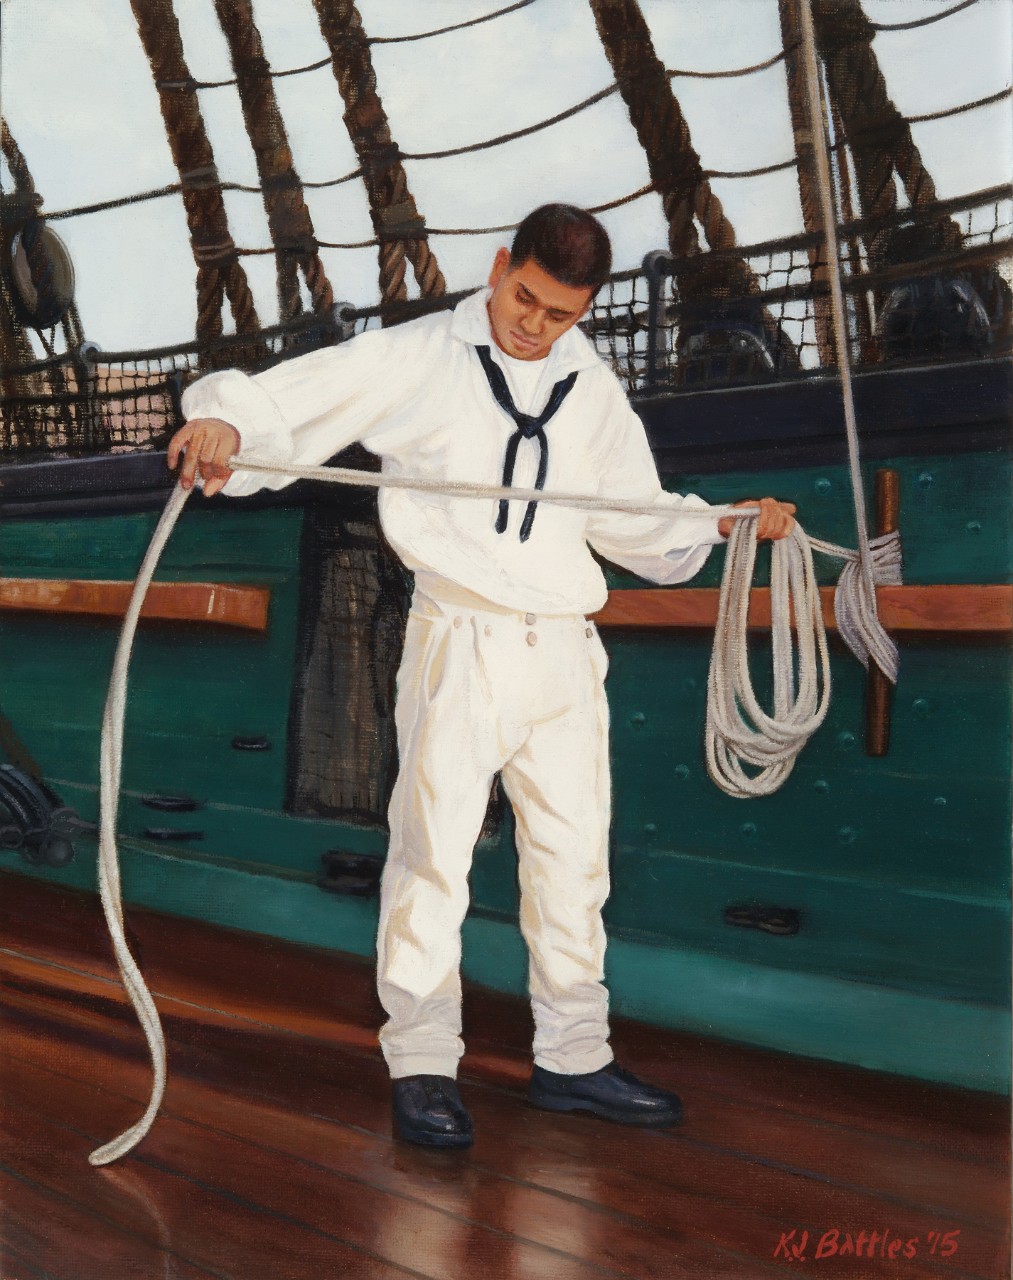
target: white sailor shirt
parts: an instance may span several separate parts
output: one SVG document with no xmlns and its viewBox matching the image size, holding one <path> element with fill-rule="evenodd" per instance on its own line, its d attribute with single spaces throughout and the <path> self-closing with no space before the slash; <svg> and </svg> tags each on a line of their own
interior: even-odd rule
<svg viewBox="0 0 1013 1280">
<path fill-rule="evenodd" d="M 233 369 L 205 375 L 183 393 L 186 418 L 217 417 L 236 427 L 246 455 L 276 466 L 320 464 L 355 441 L 382 458 L 382 474 L 496 486 L 501 483 L 507 442 L 516 431 L 514 420 L 496 403 L 474 347 L 485 344 L 504 371 L 517 408 L 536 413 L 546 404 L 554 383 L 576 371 L 575 385 L 545 427 L 549 447 L 546 490 L 658 503 L 668 508 L 659 516 L 582 510 L 540 503 L 528 539 L 518 537 L 526 502 L 510 502 L 507 530 L 496 532 L 497 501 L 398 489 L 380 489 L 379 510 L 385 537 L 420 584 L 439 578 L 506 609 L 547 614 L 587 614 L 601 609 L 607 597 L 605 578 L 591 551 L 652 581 L 671 585 L 694 576 L 718 541 L 717 517 L 680 515 L 687 508 L 708 510 L 698 496 L 663 493 L 642 423 L 630 407 L 620 383 L 577 327 L 562 334 L 542 361 L 539 378 L 502 354 L 490 335 L 487 288 L 464 299 L 456 308 L 387 329 L 366 332 L 347 342 L 287 361 L 253 377 Z M 291 477 L 236 471 L 222 492 L 238 496 L 291 483 Z M 520 489 L 535 486 L 539 443 L 528 438 L 520 443 L 512 483 Z"/>
</svg>

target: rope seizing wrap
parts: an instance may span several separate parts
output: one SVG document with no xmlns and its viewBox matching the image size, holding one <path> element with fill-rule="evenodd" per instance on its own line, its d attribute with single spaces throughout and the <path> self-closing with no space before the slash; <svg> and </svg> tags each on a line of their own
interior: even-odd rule
<svg viewBox="0 0 1013 1280">
<path fill-rule="evenodd" d="M 874 610 L 870 611 L 862 577 L 859 553 L 812 537 L 809 542 L 813 549 L 829 556 L 846 561 L 839 577 L 835 592 L 834 611 L 839 635 L 854 656 L 868 669 L 870 658 L 891 683 L 896 684 L 899 672 L 899 657 L 897 647 L 882 627 Z M 896 585 L 901 583 L 902 554 L 900 532 L 893 532 L 868 540 L 874 583 L 884 585 Z"/>
</svg>

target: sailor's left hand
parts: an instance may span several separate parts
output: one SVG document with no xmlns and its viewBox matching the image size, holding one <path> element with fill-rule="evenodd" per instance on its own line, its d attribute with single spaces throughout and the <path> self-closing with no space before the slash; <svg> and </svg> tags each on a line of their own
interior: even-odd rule
<svg viewBox="0 0 1013 1280">
<path fill-rule="evenodd" d="M 794 514 L 796 510 L 795 504 L 788 502 L 780 502 L 770 496 L 760 499 L 749 499 L 733 504 L 738 507 L 759 505 L 759 514 L 757 524 L 757 540 L 777 540 L 789 536 L 795 525 Z M 718 531 L 724 537 L 728 537 L 736 521 L 734 517 L 727 516 L 718 521 Z"/>
</svg>

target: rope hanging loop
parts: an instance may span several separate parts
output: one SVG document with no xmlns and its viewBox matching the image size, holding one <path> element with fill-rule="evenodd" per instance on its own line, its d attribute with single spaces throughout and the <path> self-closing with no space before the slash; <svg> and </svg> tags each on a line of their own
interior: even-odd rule
<svg viewBox="0 0 1013 1280">
<path fill-rule="evenodd" d="M 757 546 L 757 518 L 752 516 L 735 523 L 729 536 L 708 680 L 705 731 L 705 757 L 709 776 L 718 787 L 733 797 L 746 798 L 772 794 L 786 781 L 801 750 L 824 721 L 829 706 L 831 687 L 829 653 L 810 541 L 797 523 L 789 536 L 772 544 L 771 574 L 772 712 L 763 710 L 755 693 L 749 668 L 748 613 Z"/>
</svg>

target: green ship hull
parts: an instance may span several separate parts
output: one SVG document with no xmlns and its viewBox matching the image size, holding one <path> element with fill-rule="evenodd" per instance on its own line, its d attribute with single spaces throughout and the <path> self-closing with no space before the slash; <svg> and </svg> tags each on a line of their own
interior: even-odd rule
<svg viewBox="0 0 1013 1280">
<path fill-rule="evenodd" d="M 865 672 L 835 641 L 832 709 L 781 791 L 767 799 L 732 800 L 707 778 L 701 746 L 711 635 L 699 629 L 606 626 L 614 767 L 613 892 L 607 907 L 609 984 L 615 1011 L 661 1025 L 969 1087 L 1005 1091 L 1009 1083 L 1010 637 L 919 632 L 903 636 L 888 754 L 872 758 L 864 750 Z M 298 942 L 366 955 L 373 950 L 376 898 L 321 889 L 326 853 L 383 858 L 385 834 L 379 812 L 316 817 L 292 804 L 294 723 L 314 512 L 370 514 L 368 501 L 299 484 L 269 500 L 192 500 L 162 560 L 160 581 L 252 585 L 271 593 L 263 630 L 185 621 L 144 621 L 132 662 L 119 828 L 126 902 Z M 971 361 L 959 366 L 861 374 L 857 380 L 868 481 L 879 466 L 899 473 L 906 584 L 1002 584 L 1011 581 L 1008 362 Z M 804 527 L 820 537 L 855 546 L 851 500 L 832 378 L 792 384 L 642 397 L 640 404 L 666 485 L 720 502 L 762 491 L 797 502 Z M 163 455 L 148 454 L 3 467 L 0 579 L 132 581 L 168 490 Z M 34 760 L 51 792 L 88 822 L 97 819 L 99 736 L 104 698 L 119 628 L 115 618 L 38 611 L 0 611 L 0 700 L 10 757 Z M 526 959 L 516 924 L 517 888 L 509 812 L 490 822 L 475 855 L 464 951 L 464 975 L 495 989 L 525 991 Z M 95 888 L 95 837 L 78 831 L 73 860 L 58 868 L 4 851 L 0 867 L 86 889 Z M 795 929 L 748 928 L 750 907 L 795 921 Z M 720 552 L 693 586 L 718 584 Z M 615 591 L 647 585 L 612 573 Z M 820 576 L 831 584 L 840 566 L 825 561 Z"/>
</svg>

